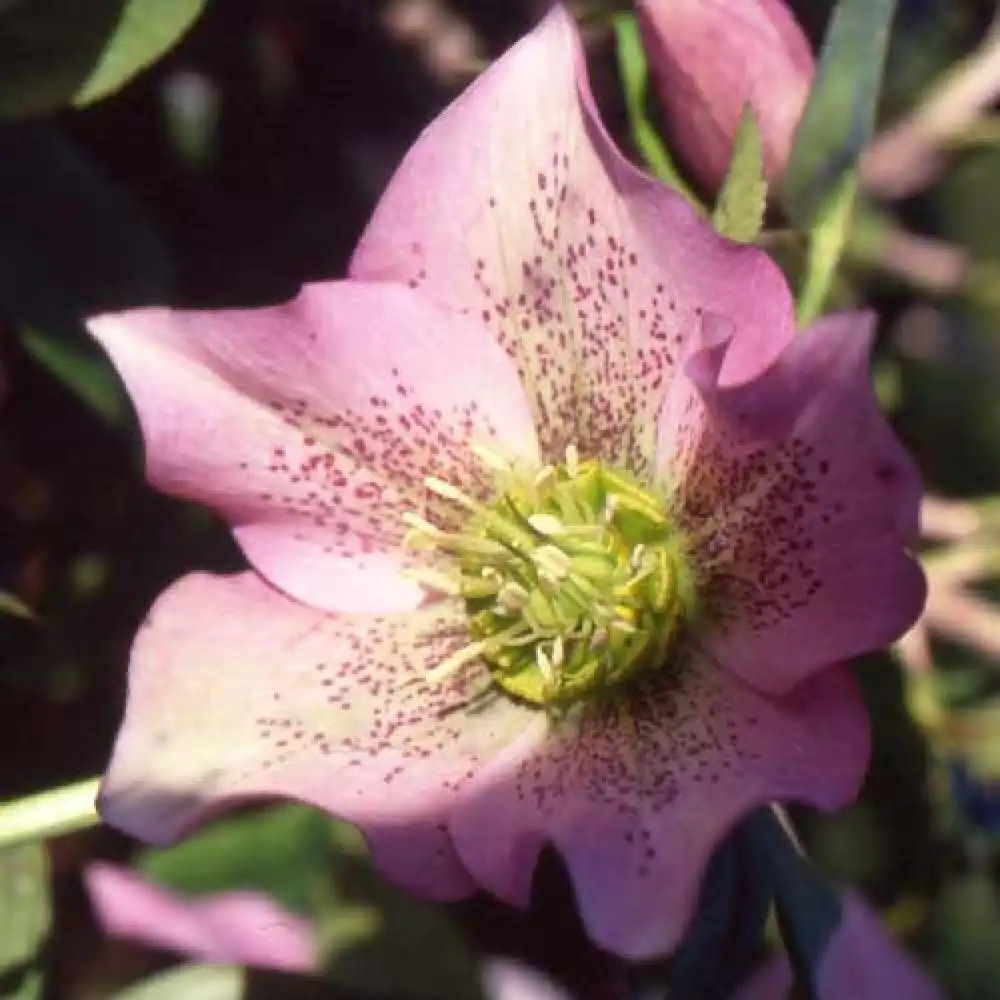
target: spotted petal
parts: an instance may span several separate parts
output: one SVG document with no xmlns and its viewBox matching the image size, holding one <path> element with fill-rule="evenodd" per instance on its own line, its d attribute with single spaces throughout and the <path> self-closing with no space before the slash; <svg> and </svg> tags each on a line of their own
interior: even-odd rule
<svg viewBox="0 0 1000 1000">
<path fill-rule="evenodd" d="M 726 665 L 763 690 L 785 691 L 815 670 L 893 641 L 914 621 L 924 603 L 924 577 L 906 549 L 917 538 L 920 483 L 916 470 L 879 411 L 868 376 L 873 321 L 866 314 L 843 314 L 822 320 L 796 339 L 765 374 L 738 387 L 719 385 L 719 371 L 728 348 L 724 327 L 705 332 L 709 346 L 691 358 L 685 379 L 676 381 L 662 413 L 659 464 L 668 481 L 674 483 L 678 516 L 693 541 L 693 564 L 701 577 L 706 646 Z"/>
<path fill-rule="evenodd" d="M 530 413 L 512 365 L 478 321 L 443 310 L 403 286 L 330 283 L 307 287 L 296 300 L 278 307 L 247 311 L 190 312 L 156 309 L 100 317 L 90 325 L 123 376 L 141 419 L 151 482 L 162 490 L 212 506 L 226 517 L 251 561 L 281 589 L 313 605 L 334 610 L 401 610 L 418 604 L 421 588 L 399 574 L 408 560 L 399 550 L 404 510 L 424 511 L 429 501 L 422 480 L 432 472 L 473 493 L 482 493 L 490 481 L 468 448 L 483 443 L 507 456 L 535 460 L 537 451 Z"/>
<path fill-rule="evenodd" d="M 679 942 L 696 903 L 700 881 L 713 850 L 734 823 L 749 810 L 775 799 L 794 799 L 832 809 L 855 795 L 866 765 L 869 745 L 866 715 L 850 676 L 840 668 L 831 668 L 780 700 L 765 697 L 702 655 L 694 653 L 683 669 L 654 682 L 640 695 L 584 710 L 576 720 L 565 720 L 546 743 L 526 754 L 523 745 L 500 753 L 470 784 L 450 825 L 457 850 L 466 869 L 493 893 L 517 903 L 527 901 L 533 865 L 542 844 L 552 840 L 566 860 L 588 931 L 598 944 L 634 960 L 665 954 Z"/>
<path fill-rule="evenodd" d="M 727 359 L 727 378 L 753 374 L 777 355 L 792 335 L 793 319 L 785 281 L 764 253 L 721 240 L 676 194 L 634 169 L 618 152 L 602 127 L 591 96 L 579 40 L 570 15 L 559 4 L 540 26 L 496 63 L 425 131 L 403 162 L 381 202 L 351 264 L 354 278 L 405 281 L 453 307 L 482 317 L 517 364 L 528 390 L 546 457 L 557 459 L 570 441 L 586 456 L 599 456 L 642 473 L 650 468 L 656 419 L 664 392 L 703 309 L 731 318 L 740 333 Z"/>
<path fill-rule="evenodd" d="M 378 865 L 399 883 L 433 899 L 465 895 L 474 886 L 453 852 L 443 824 L 458 791 L 494 751 L 516 737 L 532 719 L 532 714 L 500 698 L 484 697 L 482 677 L 430 686 L 425 674 L 466 640 L 459 609 L 446 603 L 416 612 L 389 616 L 327 614 L 289 600 L 252 573 L 230 577 L 191 575 L 177 583 L 158 600 L 134 645 L 126 715 L 102 789 L 100 807 L 107 821 L 151 843 L 175 841 L 210 813 L 250 798 L 277 796 L 298 799 L 363 826 Z"/>
</svg>

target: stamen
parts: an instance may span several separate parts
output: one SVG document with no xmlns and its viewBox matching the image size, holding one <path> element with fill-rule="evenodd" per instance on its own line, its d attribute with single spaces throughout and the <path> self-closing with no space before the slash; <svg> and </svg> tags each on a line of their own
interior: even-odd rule
<svg viewBox="0 0 1000 1000">
<path fill-rule="evenodd" d="M 508 474 L 512 473 L 513 469 L 510 463 L 502 456 L 485 445 L 479 444 L 472 444 L 471 450 L 482 462 L 486 466 L 490 469 L 497 472 Z"/>
<path fill-rule="evenodd" d="M 535 655 L 535 660 L 544 680 L 548 684 L 554 683 L 556 678 L 556 671 L 552 661 L 541 645 L 536 646 Z"/>
<path fill-rule="evenodd" d="M 505 612 L 519 612 L 528 603 L 529 593 L 525 587 L 514 581 L 508 581 L 500 589 L 498 595 L 498 602 Z"/>
<path fill-rule="evenodd" d="M 557 474 L 553 465 L 546 465 L 535 476 L 533 482 L 533 486 L 537 489 L 544 492 L 557 478 Z"/>
<path fill-rule="evenodd" d="M 436 477 L 431 476 L 425 478 L 424 482 L 427 489 L 443 498 L 465 507 L 470 510 L 475 510 L 481 506 L 461 490 L 449 483 Z"/>
<path fill-rule="evenodd" d="M 568 473 L 571 478 L 577 478 L 580 468 L 579 452 L 576 444 L 570 444 L 565 448 L 566 468 Z"/>
<path fill-rule="evenodd" d="M 553 515 L 543 513 L 532 515 L 527 518 L 528 523 L 537 531 L 542 534 L 548 536 L 560 534 L 564 532 L 566 527 L 562 521 Z"/>
<path fill-rule="evenodd" d="M 530 555 L 540 572 L 552 577 L 556 583 L 561 582 L 569 573 L 573 565 L 573 559 L 561 549 L 553 545 L 542 545 Z"/>
<path fill-rule="evenodd" d="M 423 567 L 409 567 L 403 570 L 403 575 L 412 579 L 431 590 L 451 596 L 460 596 L 462 592 L 460 581 L 441 572 Z"/>
<path fill-rule="evenodd" d="M 624 682 L 640 671 L 661 667 L 680 620 L 689 613 L 693 587 L 684 558 L 690 541 L 677 535 L 666 496 L 644 486 L 627 470 L 607 467 L 595 460 L 581 461 L 576 444 L 566 445 L 564 463 L 547 465 L 530 477 L 486 444 L 471 447 L 484 468 L 497 475 L 496 495 L 485 500 L 433 475 L 424 480 L 428 493 L 459 508 L 448 510 L 440 528 L 433 504 L 430 513 L 411 511 L 403 515 L 406 545 L 439 550 L 449 560 L 410 569 L 408 575 L 433 592 L 464 600 L 468 641 L 423 675 L 423 683 L 438 684 L 466 669 L 490 673 L 494 684 L 516 698 L 544 708 L 577 701 Z"/>
<path fill-rule="evenodd" d="M 435 667 L 426 672 L 425 679 L 431 684 L 437 684 L 451 676 L 481 656 L 487 647 L 487 641 L 481 640 L 464 647 L 451 654 Z"/>
<path fill-rule="evenodd" d="M 402 514 L 401 519 L 404 524 L 409 526 L 414 533 L 419 533 L 434 538 L 443 534 L 439 528 L 429 522 L 424 518 L 412 511 L 407 511 Z"/>
<path fill-rule="evenodd" d="M 565 661 L 565 652 L 563 636 L 559 634 L 553 642 L 552 657 L 552 662 L 555 667 L 561 667 Z"/>
</svg>

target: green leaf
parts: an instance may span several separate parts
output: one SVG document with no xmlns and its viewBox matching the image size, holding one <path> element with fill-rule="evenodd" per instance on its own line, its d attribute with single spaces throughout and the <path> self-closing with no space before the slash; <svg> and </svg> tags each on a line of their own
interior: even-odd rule
<svg viewBox="0 0 1000 1000">
<path fill-rule="evenodd" d="M 650 120 L 646 107 L 648 96 L 648 68 L 635 13 L 622 12 L 615 15 L 612 21 L 616 37 L 618 63 L 631 134 L 636 147 L 651 172 L 682 195 L 700 212 L 704 212 L 703 206 L 681 176 L 660 136 Z"/>
<path fill-rule="evenodd" d="M 854 170 L 859 154 L 873 132 L 890 32 L 896 0 L 839 0 L 826 33 L 815 82 L 796 136 L 790 159 L 779 193 L 790 218 L 803 231 L 809 231 L 829 204 L 835 190 L 842 187 L 844 175 Z"/>
<path fill-rule="evenodd" d="M 800 325 L 806 326 L 820 314 L 836 274 L 836 270 L 848 236 L 858 186 L 856 168 L 845 172 L 829 192 L 818 213 L 810 236 L 805 267 L 805 278 L 800 292 L 797 312 Z"/>
<path fill-rule="evenodd" d="M 159 973 L 144 980 L 115 995 L 115 1000 L 202 1000 L 240 1000 L 244 995 L 246 980 L 245 972 L 240 968 L 228 966 L 191 964 Z"/>
<path fill-rule="evenodd" d="M 718 232 L 737 242 L 749 243 L 755 240 L 761 229 L 766 208 L 767 182 L 764 172 L 763 151 L 759 127 L 751 107 L 748 103 L 744 108 L 734 142 L 733 155 L 713 215 L 713 223 Z"/>
<path fill-rule="evenodd" d="M 754 855 L 754 861 L 769 880 L 773 891 L 779 928 L 796 976 L 796 983 L 805 999 L 818 1000 L 818 972 L 829 941 L 842 920 L 842 906 L 838 895 L 800 854 L 771 808 L 765 808 L 752 815 L 743 825 Z"/>
<path fill-rule="evenodd" d="M 293 911 L 314 919 L 324 975 L 329 982 L 350 990 L 433 998 L 447 996 L 456 1000 L 479 1000 L 479 973 L 462 938 L 439 908 L 416 901 L 386 884 L 370 865 L 362 837 L 351 825 L 332 821 L 322 813 L 301 806 L 280 806 L 227 819 L 208 827 L 170 849 L 143 852 L 136 866 L 148 877 L 183 894 L 198 895 L 235 889 L 263 891 Z"/>
<path fill-rule="evenodd" d="M 57 334 L 25 327 L 20 333 L 21 347 L 108 424 L 115 424 L 121 420 L 127 409 L 124 391 L 109 361 L 100 350 L 85 342 L 75 342 Z"/>
<path fill-rule="evenodd" d="M 204 7 L 204 0 L 56 0 L 33 0 L 0 8 L 0 117 L 14 118 L 47 113 L 68 105 L 83 106 L 112 93 L 170 49 L 193 23 Z"/>
<path fill-rule="evenodd" d="M 96 313 L 167 301 L 170 281 L 167 255 L 153 227 L 139 206 L 105 177 L 98 166 L 50 127 L 31 123 L 0 126 L 0 297 L 5 318 L 20 330 L 23 350 L 106 420 L 115 421 L 126 412 L 125 396 L 107 358 L 86 333 L 81 320 Z"/>
<path fill-rule="evenodd" d="M 229 818 L 215 823 L 168 849 L 144 851 L 139 857 L 136 866 L 141 872 L 160 884 L 185 894 L 198 895 L 240 888 L 255 889 L 267 894 L 291 910 L 304 915 L 312 913 L 321 901 L 316 875 L 326 869 L 331 852 L 332 822 L 317 811 L 297 806 L 286 806 Z"/>
<path fill-rule="evenodd" d="M 0 1000 L 33 1000 L 42 994 L 42 975 L 36 964 L 37 956 L 48 935 L 51 921 L 50 887 L 47 855 L 43 846 L 32 844 L 0 851 Z"/>
<path fill-rule="evenodd" d="M 126 192 L 117 187 L 89 157 L 51 127 L 32 123 L 0 126 L 0 295 L 5 319 L 50 330 L 66 330 L 87 316 L 141 304 L 163 303 L 171 277 L 166 251 L 146 213 Z"/>
<path fill-rule="evenodd" d="M 671 1000 L 714 1000 L 732 995 L 740 982 L 750 971 L 758 959 L 764 940 L 765 928 L 773 897 L 772 887 L 763 866 L 756 863 L 741 824 L 716 850 L 702 884 L 698 907 L 686 934 L 671 963 L 668 995 Z"/>
</svg>

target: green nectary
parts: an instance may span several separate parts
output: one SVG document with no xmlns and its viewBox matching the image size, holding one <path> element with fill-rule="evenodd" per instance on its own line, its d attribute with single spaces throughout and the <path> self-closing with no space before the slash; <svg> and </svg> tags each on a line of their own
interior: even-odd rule
<svg viewBox="0 0 1000 1000">
<path fill-rule="evenodd" d="M 427 480 L 430 490 L 466 509 L 466 522 L 461 533 L 445 533 L 414 517 L 411 523 L 420 542 L 450 551 L 458 571 L 454 579 L 435 576 L 436 585 L 465 599 L 471 643 L 432 672 L 440 678 L 479 658 L 487 663 L 497 685 L 515 698 L 545 707 L 580 701 L 663 664 L 683 622 L 690 619 L 694 603 L 694 584 L 682 535 L 669 516 L 666 496 L 643 486 L 629 473 L 596 461 L 579 461 L 570 447 L 565 464 L 547 466 L 534 476 L 502 471 L 502 487 L 494 501 L 480 504 L 440 480 Z"/>
</svg>

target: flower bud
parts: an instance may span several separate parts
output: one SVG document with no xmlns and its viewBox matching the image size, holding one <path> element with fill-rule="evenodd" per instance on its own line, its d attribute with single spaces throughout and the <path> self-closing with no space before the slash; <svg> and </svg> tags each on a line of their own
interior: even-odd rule
<svg viewBox="0 0 1000 1000">
<path fill-rule="evenodd" d="M 770 182 L 779 180 L 786 166 L 796 129 L 803 112 L 816 67 L 809 43 L 782 0 L 639 0 L 637 11 L 650 68 L 675 146 L 699 180 L 711 191 L 719 189 L 730 162 L 734 138 L 745 103 L 750 102 L 761 130 L 766 174 Z"/>
</svg>

